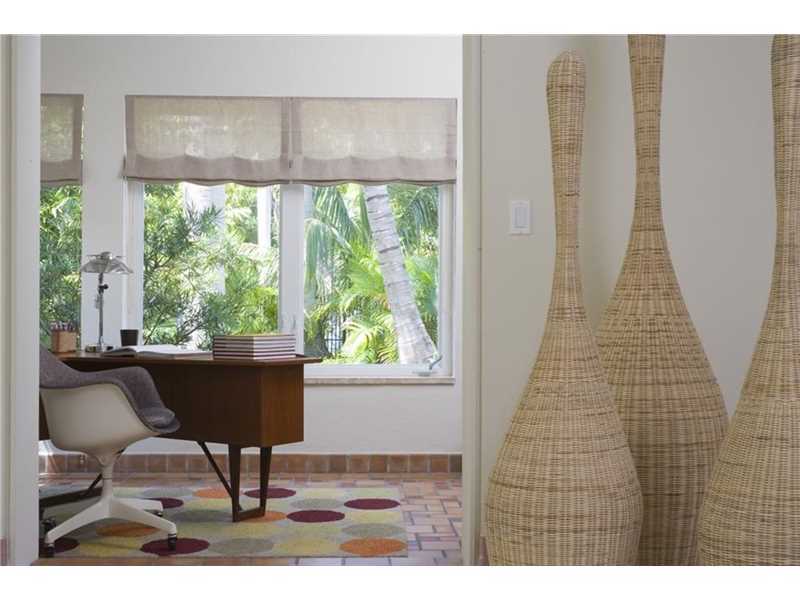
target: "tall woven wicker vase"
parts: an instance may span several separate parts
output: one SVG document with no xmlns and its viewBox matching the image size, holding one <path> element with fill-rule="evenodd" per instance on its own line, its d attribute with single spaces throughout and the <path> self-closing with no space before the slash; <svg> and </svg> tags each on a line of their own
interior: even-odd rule
<svg viewBox="0 0 800 600">
<path fill-rule="evenodd" d="M 637 178 L 634 215 L 626 256 L 612 296 L 602 318 L 597 336 L 601 359 L 607 373 L 637 469 L 644 502 L 643 523 L 637 562 L 644 565 L 688 565 L 696 563 L 696 522 L 705 489 L 726 428 L 727 416 L 719 387 L 686 308 L 668 250 L 662 218 L 659 173 L 659 150 L 661 93 L 665 36 L 628 36 L 634 111 Z"/>
<path fill-rule="evenodd" d="M 641 497 L 633 463 L 584 309 L 577 253 L 579 171 L 583 132 L 585 77 L 583 62 L 571 53 L 563 53 L 550 66 L 547 79 L 556 211 L 556 257 L 550 306 L 538 356 L 490 478 L 487 506 L 488 555 L 491 565 L 592 565 L 633 564 L 641 525 Z"/>
<path fill-rule="evenodd" d="M 728 434 L 721 451 L 701 513 L 698 537 L 700 563 L 704 564 L 737 565 L 800 565 L 800 36 L 783 36 L 774 37 L 772 49 L 772 71 L 777 222 L 776 249 L 769 302 L 750 368 Z"/>
</svg>

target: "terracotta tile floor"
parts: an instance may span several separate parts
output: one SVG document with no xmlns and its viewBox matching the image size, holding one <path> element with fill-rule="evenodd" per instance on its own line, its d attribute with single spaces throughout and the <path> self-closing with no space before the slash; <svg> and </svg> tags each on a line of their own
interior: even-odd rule
<svg viewBox="0 0 800 600">
<path fill-rule="evenodd" d="M 456 474 L 310 474 L 306 475 L 273 474 L 270 485 L 288 485 L 313 487 L 386 486 L 400 487 L 404 495 L 402 508 L 408 535 L 408 556 L 379 558 L 193 558 L 114 559 L 60 558 L 41 560 L 35 564 L 58 565 L 383 565 L 406 565 L 425 566 L 462 564 L 460 545 L 460 536 L 462 521 L 462 492 L 460 475 Z M 219 480 L 207 475 L 179 478 L 165 474 L 161 476 L 150 474 L 145 477 L 122 473 L 115 475 L 115 485 L 142 486 L 219 485 Z M 88 485 L 92 476 L 59 476 L 47 475 L 40 478 L 40 485 L 84 482 Z M 257 479 L 244 479 L 241 486 L 257 486 Z"/>
</svg>

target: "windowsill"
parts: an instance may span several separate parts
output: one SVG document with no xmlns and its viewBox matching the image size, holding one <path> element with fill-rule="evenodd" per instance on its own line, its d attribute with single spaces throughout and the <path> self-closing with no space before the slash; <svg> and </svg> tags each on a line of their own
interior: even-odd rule
<svg viewBox="0 0 800 600">
<path fill-rule="evenodd" d="M 406 385 L 455 385 L 455 377 L 449 376 L 369 376 L 347 376 L 337 377 L 333 376 L 315 377 L 306 377 L 304 381 L 306 386 L 343 386 L 364 385 L 383 386 Z"/>
</svg>

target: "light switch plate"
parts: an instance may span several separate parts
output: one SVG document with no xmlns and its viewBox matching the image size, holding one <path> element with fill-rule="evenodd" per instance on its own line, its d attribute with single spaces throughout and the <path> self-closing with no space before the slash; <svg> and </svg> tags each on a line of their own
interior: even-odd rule
<svg viewBox="0 0 800 600">
<path fill-rule="evenodd" d="M 531 232 L 530 201 L 512 201 L 510 205 L 509 235 L 529 235 Z"/>
</svg>

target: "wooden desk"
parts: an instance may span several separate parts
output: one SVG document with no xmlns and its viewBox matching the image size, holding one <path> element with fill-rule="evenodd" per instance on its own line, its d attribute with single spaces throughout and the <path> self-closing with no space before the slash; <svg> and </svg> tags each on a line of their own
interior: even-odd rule
<svg viewBox="0 0 800 600">
<path fill-rule="evenodd" d="M 304 429 L 304 364 L 322 362 L 317 358 L 299 355 L 295 358 L 265 361 L 229 359 L 215 359 L 211 357 L 143 358 L 104 357 L 80 352 L 58 355 L 67 365 L 81 371 L 94 371 L 133 366 L 143 367 L 150 373 L 165 405 L 175 413 L 182 426 L 177 431 L 160 437 L 195 441 L 199 444 L 231 498 L 233 521 L 265 515 L 272 446 L 303 441 Z M 239 504 L 240 488 L 241 452 L 244 447 L 258 447 L 260 452 L 260 482 L 259 507 L 244 512 Z M 207 442 L 228 444 L 230 483 L 226 478 L 208 450 Z"/>
</svg>

